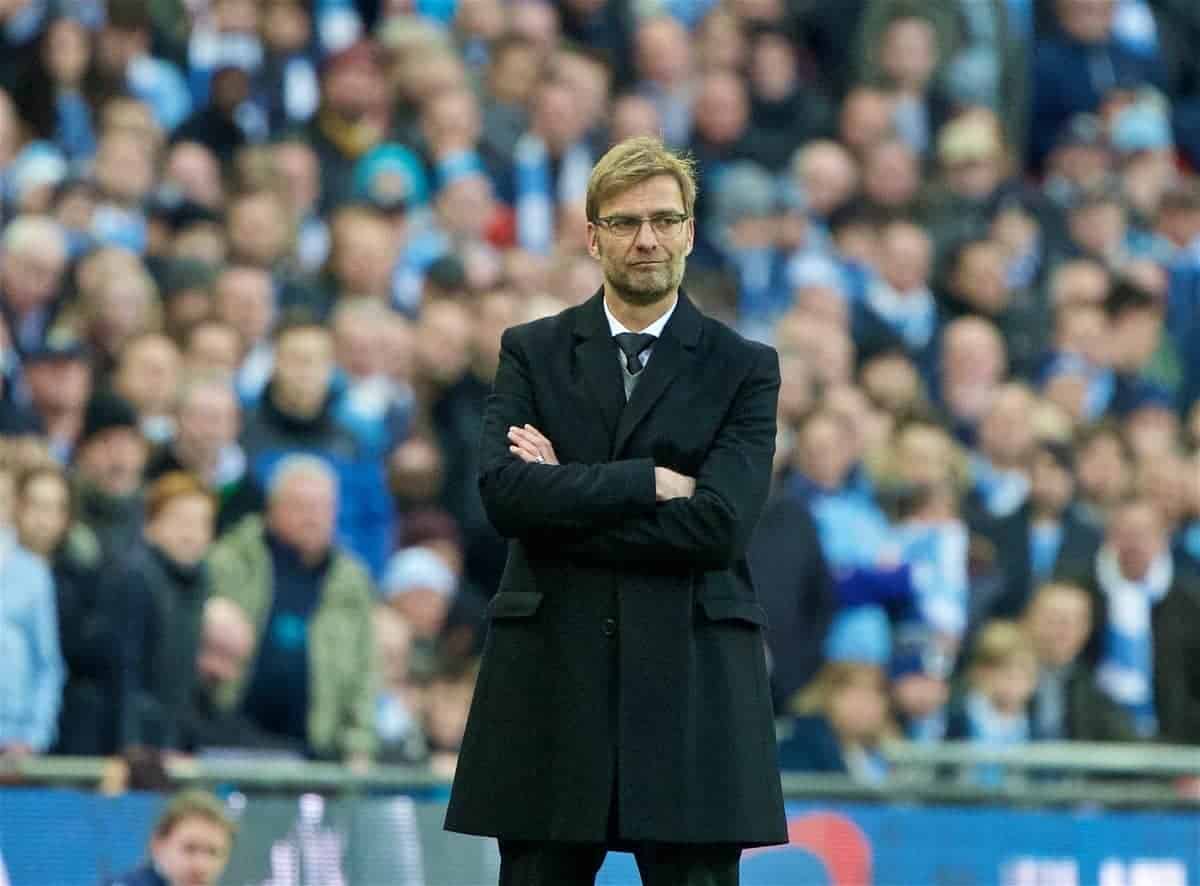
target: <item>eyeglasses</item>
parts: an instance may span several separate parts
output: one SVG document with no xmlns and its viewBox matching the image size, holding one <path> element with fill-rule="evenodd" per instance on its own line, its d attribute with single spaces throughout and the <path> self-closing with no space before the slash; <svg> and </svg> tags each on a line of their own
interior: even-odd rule
<svg viewBox="0 0 1200 886">
<path fill-rule="evenodd" d="M 615 237 L 622 239 L 630 239 L 636 236 L 644 222 L 648 222 L 656 235 L 661 238 L 671 238 L 681 233 L 684 224 L 690 216 L 676 213 L 660 213 L 649 217 L 617 216 L 600 217 L 596 219 L 596 223 L 604 227 Z"/>
</svg>

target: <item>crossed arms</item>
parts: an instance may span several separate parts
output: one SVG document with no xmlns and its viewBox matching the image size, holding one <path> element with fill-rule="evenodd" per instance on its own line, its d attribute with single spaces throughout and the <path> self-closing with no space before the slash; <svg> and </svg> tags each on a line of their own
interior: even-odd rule
<svg viewBox="0 0 1200 886">
<path fill-rule="evenodd" d="M 654 464 L 650 458 L 633 458 L 598 464 L 558 464 L 551 441 L 527 423 L 535 411 L 529 360 L 513 329 L 503 336 L 499 366 L 482 424 L 480 492 L 488 516 L 501 534 L 531 542 L 584 562 L 657 564 L 721 570 L 740 558 L 768 493 L 776 430 L 775 416 L 779 381 L 778 359 L 773 349 L 763 348 L 738 389 L 695 479 Z"/>
</svg>

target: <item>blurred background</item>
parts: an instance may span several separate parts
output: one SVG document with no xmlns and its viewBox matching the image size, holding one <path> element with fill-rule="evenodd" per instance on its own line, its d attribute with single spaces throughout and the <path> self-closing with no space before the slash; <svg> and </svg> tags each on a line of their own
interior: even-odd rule
<svg viewBox="0 0 1200 886">
<path fill-rule="evenodd" d="M 1182 883 L 1200 880 L 1200 847 L 1187 823 L 1199 781 L 1200 667 L 1200 63 L 1200 4 L 1183 0 L 0 0 L 0 782 L 0 883 L 88 883 L 137 861 L 164 791 L 193 782 L 217 788 L 245 829 L 227 882 L 476 884 L 496 877 L 491 847 L 439 832 L 505 546 L 483 513 L 475 483 L 478 434 L 503 329 L 583 302 L 602 282 L 586 250 L 585 189 L 591 166 L 615 140 L 650 133 L 696 158 L 696 240 L 683 288 L 708 313 L 779 350 L 783 378 L 773 493 L 751 544 L 792 820 L 792 846 L 746 856 L 747 883 Z M 604 868 L 608 883 L 636 882 L 620 858 Z M 45 867 L 72 833 L 60 870 Z"/>
</svg>

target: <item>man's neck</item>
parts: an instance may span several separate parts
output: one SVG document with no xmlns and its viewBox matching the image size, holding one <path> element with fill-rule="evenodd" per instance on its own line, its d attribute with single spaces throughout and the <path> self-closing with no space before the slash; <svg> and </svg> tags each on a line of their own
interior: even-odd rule
<svg viewBox="0 0 1200 886">
<path fill-rule="evenodd" d="M 627 329 L 637 333 L 644 330 L 669 311 L 677 299 L 677 291 L 672 291 L 655 302 L 645 305 L 634 305 L 622 299 L 606 283 L 604 298 L 608 309 L 616 320 Z"/>
</svg>

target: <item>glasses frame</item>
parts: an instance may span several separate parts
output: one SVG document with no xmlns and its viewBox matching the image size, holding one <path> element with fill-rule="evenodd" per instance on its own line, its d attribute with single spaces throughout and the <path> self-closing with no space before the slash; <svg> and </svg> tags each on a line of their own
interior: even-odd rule
<svg viewBox="0 0 1200 886">
<path fill-rule="evenodd" d="M 649 224 L 654 235 L 661 240 L 680 236 L 686 223 L 692 216 L 687 213 L 662 213 L 649 216 L 638 217 L 618 215 L 599 217 L 593 222 L 602 227 L 615 237 L 622 240 L 631 240 L 637 237 L 645 224 Z M 638 226 L 627 233 L 620 233 L 614 226 L 625 222 L 636 222 Z M 669 230 L 663 231 L 659 229 L 658 224 L 669 224 Z"/>
</svg>

